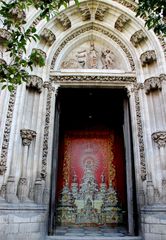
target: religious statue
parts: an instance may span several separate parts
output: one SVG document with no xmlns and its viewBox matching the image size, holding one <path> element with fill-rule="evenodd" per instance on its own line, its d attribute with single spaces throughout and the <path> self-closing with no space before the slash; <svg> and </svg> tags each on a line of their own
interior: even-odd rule
<svg viewBox="0 0 166 240">
<path fill-rule="evenodd" d="M 98 56 L 99 56 L 98 52 L 95 48 L 94 43 L 91 43 L 90 46 L 90 50 L 88 54 L 88 64 L 89 62 L 88 67 L 91 69 L 96 69 L 98 66 Z"/>
<path fill-rule="evenodd" d="M 108 69 L 112 68 L 114 61 L 114 56 L 110 49 L 106 49 L 106 50 L 101 52 L 101 60 L 103 65 L 103 69 Z"/>
</svg>

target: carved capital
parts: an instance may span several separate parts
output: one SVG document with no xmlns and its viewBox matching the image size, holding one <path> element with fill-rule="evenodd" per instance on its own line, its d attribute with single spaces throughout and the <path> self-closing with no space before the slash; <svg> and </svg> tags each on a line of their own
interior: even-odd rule
<svg viewBox="0 0 166 240">
<path fill-rule="evenodd" d="M 82 21 L 86 21 L 91 19 L 91 13 L 89 8 L 86 4 L 86 6 L 80 6 L 80 8 L 79 9 L 82 16 Z"/>
<path fill-rule="evenodd" d="M 55 19 L 59 20 L 58 21 L 62 26 L 64 31 L 70 28 L 71 26 L 71 22 L 69 18 L 66 14 L 63 13 Z"/>
<path fill-rule="evenodd" d="M 5 29 L 1 28 L 0 29 L 0 44 L 2 44 L 9 40 L 10 40 L 11 35 L 12 34 Z"/>
<path fill-rule="evenodd" d="M 142 65 L 142 66 L 146 66 L 146 64 L 150 65 L 151 64 L 156 61 L 157 61 L 157 59 L 156 54 L 154 50 L 150 50 L 148 51 L 147 51 L 141 54 L 140 58 Z"/>
<path fill-rule="evenodd" d="M 22 138 L 22 142 L 24 146 L 29 146 L 30 145 L 32 140 L 35 138 L 37 133 L 35 131 L 28 129 L 21 129 L 20 132 Z"/>
<path fill-rule="evenodd" d="M 147 79 L 146 79 L 144 83 L 145 93 L 147 94 L 152 90 L 160 90 L 162 89 L 162 85 L 161 82 L 162 82 L 160 78 L 158 77 L 152 77 Z"/>
<path fill-rule="evenodd" d="M 56 38 L 55 34 L 50 30 L 46 28 L 44 28 L 44 29 L 41 34 L 42 35 L 40 35 L 43 40 L 47 43 L 48 43 L 49 47 L 50 46 L 55 42 Z"/>
<path fill-rule="evenodd" d="M 33 89 L 40 93 L 42 92 L 43 82 L 42 78 L 39 77 L 34 75 L 32 75 L 28 77 L 28 82 L 27 80 L 26 87 L 29 89 Z"/>
<path fill-rule="evenodd" d="M 147 37 L 145 33 L 141 30 L 138 31 L 136 31 L 131 37 L 130 39 L 131 43 L 135 46 L 133 47 L 138 47 L 138 45 L 142 42 L 147 39 Z"/>
<path fill-rule="evenodd" d="M 108 7 L 101 4 L 98 5 L 100 6 L 98 6 L 95 14 L 95 18 L 96 20 L 103 21 L 106 13 L 107 12 L 109 8 Z"/>
<path fill-rule="evenodd" d="M 122 32 L 125 27 L 125 26 L 130 20 L 130 18 L 129 18 L 123 14 L 121 14 L 118 18 L 115 23 L 115 26 L 114 27 L 121 32 Z"/>
<path fill-rule="evenodd" d="M 165 147 L 166 143 L 166 131 L 158 131 L 160 132 L 156 132 L 152 134 L 152 139 L 153 139 L 156 144 L 157 142 L 158 148 Z"/>
</svg>

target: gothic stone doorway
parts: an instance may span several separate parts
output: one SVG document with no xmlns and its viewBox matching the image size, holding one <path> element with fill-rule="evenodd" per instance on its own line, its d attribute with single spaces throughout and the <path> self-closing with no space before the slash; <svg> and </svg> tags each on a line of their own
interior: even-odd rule
<svg viewBox="0 0 166 240">
<path fill-rule="evenodd" d="M 54 181 L 52 195 L 52 206 L 54 210 L 51 209 L 53 219 L 52 224 L 52 233 L 57 234 L 70 234 L 70 229 L 79 229 L 79 233 L 83 234 L 82 229 L 93 231 L 99 228 L 98 234 L 104 233 L 105 229 L 110 233 L 114 232 L 115 236 L 123 236 L 128 234 L 134 234 L 133 209 L 133 193 L 128 193 L 129 185 L 129 180 L 131 188 L 132 176 L 132 166 L 131 159 L 127 159 L 131 162 L 126 165 L 126 160 L 125 147 L 132 147 L 125 144 L 125 137 L 130 138 L 130 136 L 125 136 L 129 126 L 129 115 L 126 111 L 126 92 L 122 89 L 65 88 L 61 88 L 58 93 L 57 106 L 58 117 L 56 117 L 56 131 L 58 125 L 59 134 L 56 133 L 56 143 L 59 151 L 56 154 L 58 159 L 56 167 L 53 167 L 53 175 Z"/>
</svg>

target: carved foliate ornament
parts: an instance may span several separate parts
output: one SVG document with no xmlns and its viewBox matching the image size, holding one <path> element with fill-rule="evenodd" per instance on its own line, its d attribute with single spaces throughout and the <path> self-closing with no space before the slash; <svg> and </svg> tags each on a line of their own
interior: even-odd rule
<svg viewBox="0 0 166 240">
<path fill-rule="evenodd" d="M 86 6 L 80 6 L 79 9 L 82 16 L 82 21 L 86 21 L 91 19 L 91 13 L 89 8 L 86 4 Z"/>
<path fill-rule="evenodd" d="M 166 131 L 159 131 L 152 134 L 152 139 L 153 139 L 156 144 L 157 142 L 158 148 L 165 147 L 166 145 Z"/>
<path fill-rule="evenodd" d="M 26 86 L 28 89 L 33 89 L 40 93 L 42 92 L 43 83 L 43 79 L 35 75 L 30 75 L 32 76 L 29 76 L 27 81 Z"/>
<path fill-rule="evenodd" d="M 147 37 L 145 33 L 144 34 L 143 30 L 138 30 L 140 31 L 136 31 L 131 37 L 130 40 L 131 42 L 134 46 L 135 47 L 137 48 L 139 44 L 147 39 Z"/>
<path fill-rule="evenodd" d="M 36 53 L 36 54 L 33 60 L 34 60 L 34 64 L 36 65 L 40 65 L 41 60 L 41 56 L 44 62 L 45 61 L 47 56 L 46 55 L 46 54 L 43 50 L 35 48 L 32 49 L 32 54 L 35 53 Z"/>
<path fill-rule="evenodd" d="M 156 61 L 157 61 L 157 59 L 156 54 L 154 50 L 150 50 L 148 51 L 147 51 L 141 54 L 140 58 L 142 65 L 142 66 L 146 66 L 146 64 L 150 65 L 151 64 Z"/>
<path fill-rule="evenodd" d="M 36 137 L 36 132 L 32 130 L 28 129 L 21 129 L 20 132 L 22 140 L 22 144 L 25 146 L 29 146 L 30 145 L 32 140 Z"/>
<path fill-rule="evenodd" d="M 41 35 L 41 39 L 43 39 L 47 44 L 48 42 L 49 47 L 50 46 L 55 42 L 56 38 L 55 34 L 50 30 L 46 28 L 45 27 L 41 34 L 40 37 Z"/>
<path fill-rule="evenodd" d="M 66 14 L 62 13 L 61 15 L 56 18 L 56 19 L 62 26 L 64 31 L 70 28 L 71 26 L 71 22 L 69 18 Z"/>
<path fill-rule="evenodd" d="M 6 30 L 7 29 L 0 28 L 0 44 L 3 44 L 1 45 L 5 44 L 5 42 L 10 40 L 11 36 L 11 33 Z"/>
<path fill-rule="evenodd" d="M 146 79 L 144 83 L 145 93 L 147 94 L 152 90 L 161 90 L 162 88 L 162 84 L 161 84 L 162 82 L 160 78 L 158 77 L 152 77 L 147 79 Z"/>
<path fill-rule="evenodd" d="M 0 159 L 0 175 L 3 175 L 5 172 L 7 168 L 7 158 L 9 142 L 10 138 L 10 134 L 12 121 L 14 105 L 16 96 L 16 88 L 10 95 L 8 107 L 7 116 L 5 126 L 3 138 L 1 154 Z"/>
<path fill-rule="evenodd" d="M 122 32 L 126 25 L 130 20 L 131 19 L 126 16 L 127 15 L 121 14 L 118 18 L 115 23 L 115 26 L 114 27 L 121 32 Z"/>
<path fill-rule="evenodd" d="M 100 6 L 98 6 L 95 14 L 95 18 L 96 20 L 103 21 L 106 13 L 107 12 L 109 8 L 108 7 L 101 4 L 98 5 Z"/>
</svg>

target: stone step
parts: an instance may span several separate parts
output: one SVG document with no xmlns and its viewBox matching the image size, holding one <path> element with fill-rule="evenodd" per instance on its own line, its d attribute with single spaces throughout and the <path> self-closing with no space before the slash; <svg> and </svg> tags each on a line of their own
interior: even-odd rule
<svg viewBox="0 0 166 240">
<path fill-rule="evenodd" d="M 117 237 L 95 236 L 47 236 L 46 240 L 142 240 L 142 237 L 136 236 L 129 236 Z"/>
</svg>

